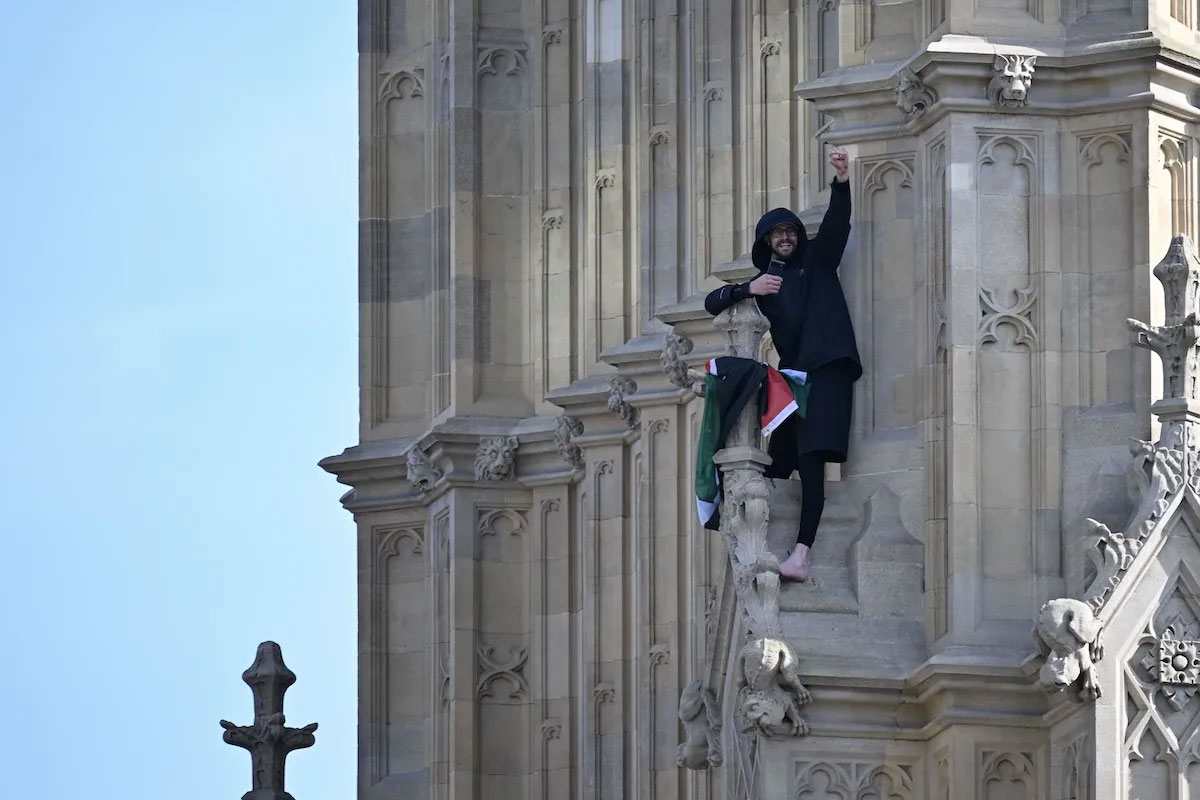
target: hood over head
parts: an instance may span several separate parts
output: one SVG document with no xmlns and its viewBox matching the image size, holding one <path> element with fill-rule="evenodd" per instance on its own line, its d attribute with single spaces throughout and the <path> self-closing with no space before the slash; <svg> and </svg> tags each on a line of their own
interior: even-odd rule
<svg viewBox="0 0 1200 800">
<path fill-rule="evenodd" d="M 764 237 L 774 228 L 783 223 L 790 223 L 796 226 L 799 235 L 795 251 L 788 260 L 790 264 L 803 256 L 807 242 L 807 236 L 805 227 L 798 217 L 789 209 L 780 207 L 767 212 L 760 218 L 755 231 L 755 240 L 751 252 L 753 264 L 761 271 L 766 271 L 772 255 L 771 247 Z"/>
</svg>

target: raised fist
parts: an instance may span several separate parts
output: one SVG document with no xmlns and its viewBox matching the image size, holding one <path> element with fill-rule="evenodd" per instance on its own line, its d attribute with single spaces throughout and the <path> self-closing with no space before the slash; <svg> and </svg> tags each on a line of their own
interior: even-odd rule
<svg viewBox="0 0 1200 800">
<path fill-rule="evenodd" d="M 849 157 L 845 149 L 841 147 L 833 147 L 830 152 L 829 158 L 829 162 L 836 172 L 836 177 L 839 182 L 845 182 L 848 178 Z"/>
</svg>

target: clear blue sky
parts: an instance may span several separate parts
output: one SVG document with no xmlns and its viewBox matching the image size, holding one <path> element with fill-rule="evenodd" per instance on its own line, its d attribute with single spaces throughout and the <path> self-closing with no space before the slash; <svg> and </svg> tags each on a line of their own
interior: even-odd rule
<svg viewBox="0 0 1200 800">
<path fill-rule="evenodd" d="M 237 799 L 250 788 L 250 757 L 221 741 L 220 717 L 248 725 L 252 716 L 249 689 L 239 680 L 261 639 L 276 639 L 300 681 L 288 693 L 289 724 L 320 723 L 316 746 L 289 757 L 288 788 L 298 800 L 352 800 L 355 786 L 356 645 L 354 529 L 338 500 L 344 488 L 315 464 L 356 439 L 356 7 L 347 0 L 215 0 L 72 2 L 7 3 L 0 28 L 0 339 L 3 343 L 0 469 L 0 697 L 0 795 L 4 800 Z"/>
</svg>

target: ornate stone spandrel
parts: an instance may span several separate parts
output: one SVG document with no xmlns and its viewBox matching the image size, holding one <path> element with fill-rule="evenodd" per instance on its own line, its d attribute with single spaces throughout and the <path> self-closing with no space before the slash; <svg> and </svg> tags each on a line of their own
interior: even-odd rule
<svg viewBox="0 0 1200 800">
<path fill-rule="evenodd" d="M 226 743 L 249 750 L 252 761 L 252 790 L 243 796 L 243 800 L 292 800 L 292 796 L 285 791 L 285 763 L 288 752 L 313 746 L 318 725 L 313 723 L 302 728 L 290 728 L 285 726 L 284 696 L 288 688 L 296 682 L 296 676 L 284 663 L 279 645 L 268 641 L 260 644 L 254 662 L 243 674 L 243 679 L 251 688 L 254 704 L 254 723 L 250 726 L 237 726 L 225 720 L 220 721 Z"/>
</svg>

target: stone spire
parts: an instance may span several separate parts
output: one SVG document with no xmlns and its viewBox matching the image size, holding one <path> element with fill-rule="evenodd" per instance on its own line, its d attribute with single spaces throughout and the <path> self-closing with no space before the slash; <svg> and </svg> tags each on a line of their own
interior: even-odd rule
<svg viewBox="0 0 1200 800">
<path fill-rule="evenodd" d="M 298 729 L 286 727 L 283 709 L 285 692 L 296 680 L 296 676 L 284 663 L 279 644 L 268 641 L 260 644 L 254 662 L 241 676 L 252 690 L 255 711 L 253 726 L 242 727 L 221 719 L 220 724 L 225 730 L 224 739 L 226 743 L 248 749 L 252 759 L 252 790 L 244 795 L 242 800 L 294 800 L 284 789 L 285 760 L 289 751 L 310 747 L 315 743 L 314 731 L 319 727 L 314 723 Z"/>
<path fill-rule="evenodd" d="M 1077 700 L 1088 701 L 1099 698 L 1101 690 L 1095 666 L 1104 655 L 1100 637 L 1109 616 L 1108 604 L 1143 549 L 1151 534 L 1162 525 L 1171 502 L 1189 482 L 1194 490 L 1200 488 L 1200 400 L 1196 378 L 1200 377 L 1200 262 L 1190 237 L 1176 234 L 1165 256 L 1152 271 L 1163 287 L 1165 315 L 1163 325 L 1150 325 L 1134 319 L 1126 319 L 1135 346 L 1151 350 L 1161 358 L 1163 373 L 1163 397 L 1151 407 L 1161 424 L 1158 441 L 1131 440 L 1133 459 L 1128 478 L 1134 509 L 1123 531 L 1114 531 L 1098 519 L 1086 519 L 1089 529 L 1083 550 L 1094 566 L 1094 574 L 1080 598 L 1056 598 L 1043 605 L 1037 621 L 1036 642 L 1044 661 L 1038 678 L 1044 688 L 1054 693 L 1072 687 Z"/>
</svg>

